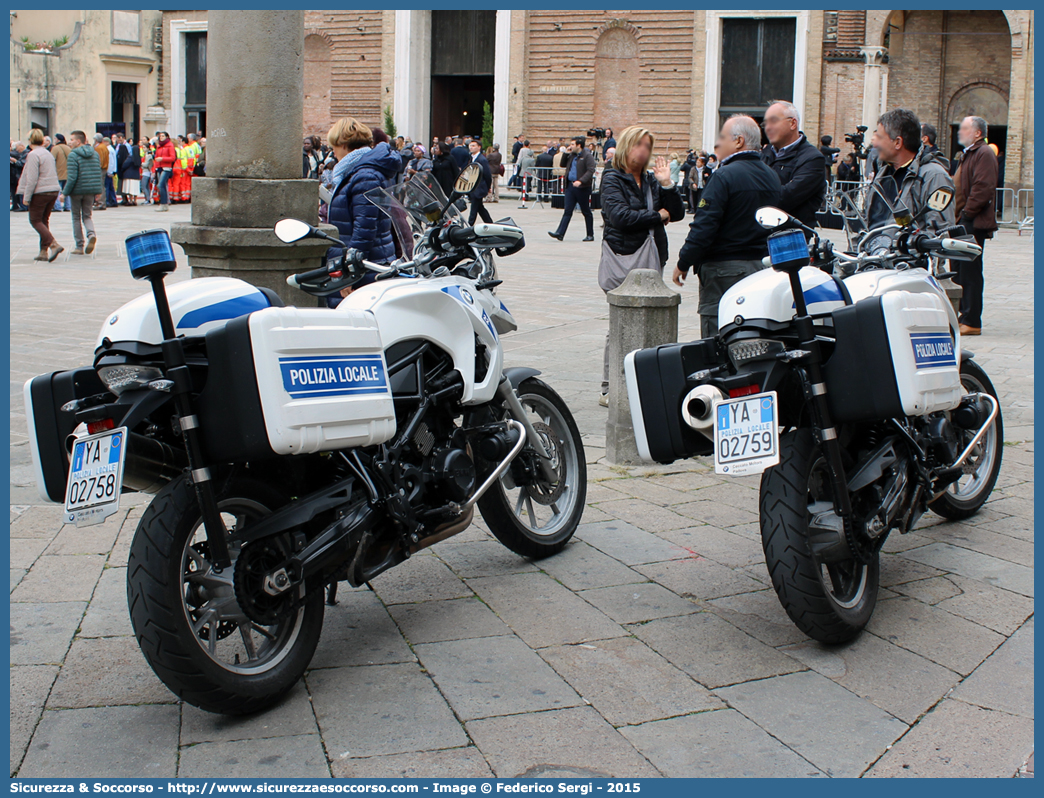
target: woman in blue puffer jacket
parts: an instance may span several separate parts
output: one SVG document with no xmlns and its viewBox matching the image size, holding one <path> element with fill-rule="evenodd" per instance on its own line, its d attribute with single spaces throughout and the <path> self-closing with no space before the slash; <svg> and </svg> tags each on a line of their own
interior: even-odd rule
<svg viewBox="0 0 1044 798">
<path fill-rule="evenodd" d="M 384 142 L 374 145 L 372 130 L 350 116 L 336 122 L 328 133 L 327 140 L 338 160 L 333 172 L 333 195 L 329 205 L 329 222 L 338 228 L 341 240 L 351 248 L 359 251 L 366 260 L 378 263 L 390 263 L 396 256 L 391 219 L 364 196 L 368 191 L 388 186 L 394 183 L 402 162 L 400 157 Z M 327 254 L 328 258 L 338 257 L 344 251 L 339 248 L 331 248 Z M 370 272 L 355 288 L 372 281 L 376 274 Z M 334 308 L 340 301 L 340 297 L 330 297 L 327 303 Z M 352 289 L 346 289 L 341 296 L 346 296 Z"/>
</svg>

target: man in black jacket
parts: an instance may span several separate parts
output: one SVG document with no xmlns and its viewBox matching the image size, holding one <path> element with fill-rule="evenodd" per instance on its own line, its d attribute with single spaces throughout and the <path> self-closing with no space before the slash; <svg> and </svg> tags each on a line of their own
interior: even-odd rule
<svg viewBox="0 0 1044 798">
<path fill-rule="evenodd" d="M 826 194 L 825 160 L 819 150 L 809 142 L 799 128 L 800 122 L 798 110 L 793 104 L 785 101 L 774 101 L 765 112 L 764 129 L 769 142 L 762 152 L 762 159 L 778 176 L 782 186 L 782 191 L 779 207 L 810 227 L 816 226 L 816 214 L 822 205 Z"/>
<path fill-rule="evenodd" d="M 487 159 L 482 153 L 481 141 L 473 139 L 469 142 L 469 160 L 479 166 L 481 172 L 478 182 L 468 196 L 471 204 L 468 225 L 474 225 L 477 216 L 481 216 L 483 221 L 489 223 L 493 221 L 491 216 L 484 206 L 484 198 L 488 193 L 492 184 L 492 175 L 490 166 Z"/>
<path fill-rule="evenodd" d="M 714 337 L 718 331 L 717 316 L 718 304 L 723 294 L 737 282 L 763 268 L 762 258 L 767 254 L 767 231 L 756 222 L 755 213 L 762 206 L 780 206 L 781 188 L 779 177 L 759 158 L 760 130 L 752 117 L 737 115 L 727 120 L 719 133 L 714 149 L 722 164 L 703 190 L 685 243 L 681 249 L 673 277 L 673 282 L 681 288 L 690 268 L 694 270 L 700 282 L 699 305 L 702 338 Z M 819 179 L 823 180 L 822 164 L 817 166 Z"/>
<path fill-rule="evenodd" d="M 586 236 L 583 240 L 587 242 L 593 241 L 593 215 L 591 209 L 592 182 L 595 172 L 594 154 L 586 148 L 584 136 L 578 136 L 568 143 L 567 153 L 561 164 L 566 172 L 566 178 L 564 192 L 564 213 L 556 231 L 548 233 L 555 239 L 562 241 L 576 206 L 579 205 L 586 224 Z"/>
<path fill-rule="evenodd" d="M 823 155 L 825 163 L 825 175 L 828 183 L 833 181 L 832 165 L 836 162 L 840 149 L 832 146 L 832 136 L 825 135 L 821 137 L 821 144 L 819 148 L 820 153 Z"/>
<path fill-rule="evenodd" d="M 453 143 L 454 145 L 450 152 L 450 156 L 459 170 L 463 169 L 471 159 L 468 148 L 465 147 L 462 138 L 456 137 Z"/>
<path fill-rule="evenodd" d="M 518 161 L 520 152 L 523 148 L 524 144 L 524 138 L 521 134 L 516 136 L 512 146 L 511 157 L 511 161 L 514 166 L 512 175 L 508 182 L 508 187 L 517 187 L 521 181 L 520 169 Z"/>
</svg>

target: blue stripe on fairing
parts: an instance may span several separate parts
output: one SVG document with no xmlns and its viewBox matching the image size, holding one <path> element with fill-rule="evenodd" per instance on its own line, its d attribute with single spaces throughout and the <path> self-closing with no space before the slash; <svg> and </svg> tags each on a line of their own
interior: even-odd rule
<svg viewBox="0 0 1044 798">
<path fill-rule="evenodd" d="M 808 305 L 820 302 L 828 302 L 837 301 L 844 302 L 844 297 L 835 282 L 832 281 L 821 284 L 803 292 L 806 304 Z M 797 306 L 792 303 L 792 307 Z"/>
<path fill-rule="evenodd" d="M 175 326 L 178 328 L 197 328 L 209 322 L 232 319 L 270 306 L 268 298 L 260 292 L 250 294 L 223 301 L 191 311 L 182 316 Z"/>
</svg>

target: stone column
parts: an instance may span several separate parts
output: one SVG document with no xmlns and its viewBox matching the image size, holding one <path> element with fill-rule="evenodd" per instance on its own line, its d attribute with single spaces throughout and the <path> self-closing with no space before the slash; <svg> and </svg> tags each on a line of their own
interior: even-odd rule
<svg viewBox="0 0 1044 798">
<path fill-rule="evenodd" d="M 882 112 L 882 66 L 888 48 L 873 46 L 861 48 L 865 61 L 862 123 L 868 127 L 868 137 L 876 128 L 878 119 Z"/>
<path fill-rule="evenodd" d="M 317 268 L 328 244 L 311 239 L 289 245 L 282 244 L 271 230 L 276 221 L 287 216 L 318 224 L 318 182 L 302 179 L 304 10 L 234 11 L 209 11 L 208 40 L 208 116 L 206 177 L 193 179 L 192 223 L 171 225 L 171 238 L 186 250 L 193 277 L 228 276 L 275 290 L 285 302 L 314 307 L 317 300 L 285 284 L 288 274 Z"/>
<path fill-rule="evenodd" d="M 676 342 L 678 334 L 678 312 L 681 296 L 667 287 L 658 271 L 649 269 L 637 269 L 630 272 L 622 284 L 606 294 L 610 306 L 609 359 L 609 404 L 606 428 L 606 457 L 609 462 L 619 464 L 640 464 L 634 434 L 628 396 L 624 379 L 624 357 L 634 350 Z"/>
</svg>

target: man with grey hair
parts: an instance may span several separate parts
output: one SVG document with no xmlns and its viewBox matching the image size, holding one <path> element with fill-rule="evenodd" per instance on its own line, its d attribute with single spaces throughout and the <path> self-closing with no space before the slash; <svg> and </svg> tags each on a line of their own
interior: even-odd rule
<svg viewBox="0 0 1044 798">
<path fill-rule="evenodd" d="M 779 177 L 760 159 L 761 132 L 755 120 L 748 116 L 736 115 L 727 120 L 719 133 L 714 149 L 721 164 L 702 192 L 685 242 L 680 251 L 672 280 L 681 288 L 691 267 L 699 279 L 699 309 L 702 338 L 714 337 L 718 331 L 717 315 L 720 298 L 733 285 L 764 267 L 762 259 L 767 253 L 767 231 L 756 222 L 755 214 L 759 207 L 780 205 L 781 187 Z M 820 180 L 824 175 L 820 165 Z"/>
<path fill-rule="evenodd" d="M 875 174 L 874 182 L 880 192 L 893 200 L 898 190 L 898 197 L 912 213 L 921 213 L 920 222 L 924 227 L 938 230 L 954 224 L 953 204 L 943 211 L 925 210 L 928 199 L 938 188 L 953 188 L 953 183 L 945 167 L 946 161 L 939 153 L 933 153 L 922 147 L 920 138 L 921 124 L 917 116 L 910 109 L 896 108 L 881 115 L 871 143 L 877 150 L 881 166 Z M 869 195 L 868 222 L 872 229 L 893 222 L 893 215 L 876 193 Z"/>
<path fill-rule="evenodd" d="M 810 228 L 816 226 L 816 214 L 822 205 L 826 191 L 826 162 L 820 150 L 808 141 L 800 129 L 800 115 L 797 108 L 791 102 L 778 100 L 772 102 L 766 110 L 763 125 L 769 143 L 762 152 L 762 159 L 779 177 L 782 187 L 780 208 L 798 219 Z"/>
<path fill-rule="evenodd" d="M 973 237 L 981 248 L 997 228 L 995 202 L 998 177 L 998 159 L 992 148 L 986 144 L 987 122 L 977 115 L 963 118 L 958 130 L 958 142 L 964 149 L 964 154 L 955 176 L 955 214 L 958 220 Z M 958 273 L 956 281 L 962 286 L 963 292 L 960 304 L 960 331 L 962 335 L 981 335 L 984 282 L 982 254 L 973 261 L 956 262 Z"/>
</svg>

